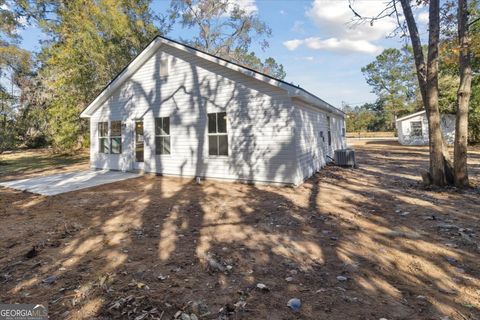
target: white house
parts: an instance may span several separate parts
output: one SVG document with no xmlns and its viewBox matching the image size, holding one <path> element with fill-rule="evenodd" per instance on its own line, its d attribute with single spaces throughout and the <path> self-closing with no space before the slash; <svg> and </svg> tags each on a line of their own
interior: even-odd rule
<svg viewBox="0 0 480 320">
<path fill-rule="evenodd" d="M 137 170 L 169 175 L 289 184 L 298 185 L 325 165 L 334 150 L 345 147 L 345 128 L 344 113 L 312 94 L 301 88 L 169 39 L 159 36 L 152 41 L 119 75 L 111 81 L 96 99 L 81 113 L 81 117 L 90 118 L 90 162 L 92 168 L 128 171 Z"/>
<path fill-rule="evenodd" d="M 399 143 L 403 145 L 429 145 L 428 126 L 428 122 L 425 110 L 402 117 L 396 120 L 396 125 Z M 441 129 L 445 140 L 447 144 L 453 144 L 455 135 L 455 115 L 447 114 L 441 114 Z"/>
</svg>

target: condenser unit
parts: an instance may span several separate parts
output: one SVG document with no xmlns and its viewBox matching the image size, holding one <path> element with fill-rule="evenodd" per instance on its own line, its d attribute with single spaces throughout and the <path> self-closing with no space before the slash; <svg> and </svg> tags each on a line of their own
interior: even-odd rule
<svg viewBox="0 0 480 320">
<path fill-rule="evenodd" d="M 341 166 L 356 167 L 355 152 L 353 149 L 348 148 L 346 149 L 341 149 L 335 150 L 334 155 L 334 160 L 336 165 Z"/>
</svg>

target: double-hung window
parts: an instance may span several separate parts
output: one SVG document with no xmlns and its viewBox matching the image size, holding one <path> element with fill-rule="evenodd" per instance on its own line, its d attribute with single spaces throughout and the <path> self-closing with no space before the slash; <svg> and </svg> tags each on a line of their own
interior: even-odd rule
<svg viewBox="0 0 480 320">
<path fill-rule="evenodd" d="M 228 141 L 226 112 L 221 112 L 219 113 L 208 113 L 208 131 L 209 155 L 216 156 L 228 156 Z"/>
<path fill-rule="evenodd" d="M 109 148 L 108 129 L 108 122 L 99 122 L 98 125 L 98 129 L 99 149 L 99 153 L 109 153 Z"/>
<path fill-rule="evenodd" d="M 99 153 L 110 154 L 118 154 L 122 153 L 122 136 L 121 138 L 122 130 L 121 121 L 111 121 L 110 124 L 110 131 L 108 122 L 99 122 L 98 125 L 99 152 Z"/>
<path fill-rule="evenodd" d="M 110 149 L 112 154 L 121 154 L 122 152 L 122 142 L 121 133 L 122 135 L 121 121 L 114 121 L 110 122 Z"/>
<path fill-rule="evenodd" d="M 411 123 L 410 121 L 411 131 L 411 136 L 417 137 L 421 137 L 422 135 L 422 122 L 420 121 L 412 121 Z"/>
<path fill-rule="evenodd" d="M 167 155 L 171 153 L 170 144 L 170 117 L 162 117 L 160 118 L 155 118 L 155 151 L 157 155 Z"/>
</svg>

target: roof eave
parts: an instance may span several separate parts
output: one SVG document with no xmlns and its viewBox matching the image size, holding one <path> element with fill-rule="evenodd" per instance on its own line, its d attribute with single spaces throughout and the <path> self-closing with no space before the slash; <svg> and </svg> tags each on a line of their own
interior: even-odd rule
<svg viewBox="0 0 480 320">
<path fill-rule="evenodd" d="M 86 108 L 81 112 L 80 117 L 85 118 L 91 117 L 98 107 L 105 102 L 118 87 L 155 53 L 162 43 L 169 45 L 176 48 L 187 52 L 241 73 L 282 89 L 286 91 L 290 97 L 295 97 L 326 111 L 344 117 L 345 113 L 341 110 L 331 105 L 309 92 L 301 88 L 297 87 L 282 80 L 276 79 L 270 76 L 231 62 L 219 57 L 214 56 L 192 47 L 161 36 L 158 36 L 151 41 L 149 45 L 122 70 Z"/>
<path fill-rule="evenodd" d="M 416 112 L 402 117 L 397 119 L 396 118 L 396 122 L 403 121 L 408 119 L 422 114 L 426 112 L 425 110 L 421 110 L 421 111 Z"/>
<path fill-rule="evenodd" d="M 320 99 L 309 94 L 303 93 L 305 92 L 299 89 L 289 92 L 289 96 L 292 98 L 295 98 L 314 106 L 324 111 L 341 116 L 343 118 L 345 117 L 345 113 L 339 109 L 329 104 L 321 99 Z"/>
</svg>

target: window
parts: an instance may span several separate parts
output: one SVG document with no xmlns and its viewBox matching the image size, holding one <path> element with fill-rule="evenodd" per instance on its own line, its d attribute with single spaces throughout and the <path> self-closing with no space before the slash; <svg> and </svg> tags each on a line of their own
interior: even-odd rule
<svg viewBox="0 0 480 320">
<path fill-rule="evenodd" d="M 168 59 L 166 58 L 164 58 L 160 60 L 160 77 L 164 77 L 168 76 L 169 72 L 168 67 Z"/>
<path fill-rule="evenodd" d="M 122 130 L 121 125 L 121 121 L 113 121 L 109 124 L 111 125 L 110 136 L 110 144 L 111 148 L 110 149 L 112 154 L 120 154 L 122 151 L 122 143 L 121 134 Z"/>
<path fill-rule="evenodd" d="M 98 125 L 99 148 L 99 153 L 109 153 L 109 149 L 108 130 L 108 122 L 99 122 Z"/>
<path fill-rule="evenodd" d="M 208 135 L 209 151 L 209 155 L 220 156 L 228 156 L 228 141 L 227 126 L 226 115 L 225 111 L 220 113 L 208 113 Z"/>
<path fill-rule="evenodd" d="M 135 161 L 138 162 L 144 162 L 144 127 L 143 120 L 135 120 Z"/>
<path fill-rule="evenodd" d="M 327 123 L 328 133 L 327 131 L 328 139 L 328 146 L 331 146 L 332 144 L 331 127 L 331 120 L 330 116 L 327 116 Z"/>
<path fill-rule="evenodd" d="M 170 124 L 169 117 L 163 117 L 159 118 L 155 118 L 155 138 L 156 154 L 159 155 L 170 154 Z"/>
<path fill-rule="evenodd" d="M 108 122 L 99 122 L 98 125 L 99 149 L 99 153 L 112 154 L 120 154 L 122 151 L 122 143 L 121 132 L 122 130 L 121 125 L 121 121 L 111 121 L 110 124 L 110 135 L 108 128 Z"/>
<path fill-rule="evenodd" d="M 411 136 L 418 137 L 422 136 L 423 135 L 422 128 L 422 122 L 420 121 L 412 121 L 411 123 L 410 121 L 411 131 Z"/>
</svg>

